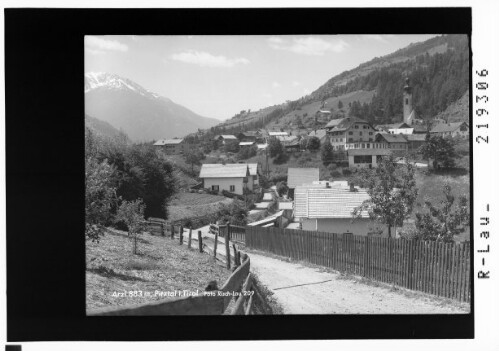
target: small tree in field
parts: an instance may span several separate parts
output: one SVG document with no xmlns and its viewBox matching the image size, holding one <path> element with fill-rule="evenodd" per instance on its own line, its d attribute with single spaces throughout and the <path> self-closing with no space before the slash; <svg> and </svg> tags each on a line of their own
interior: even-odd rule
<svg viewBox="0 0 499 351">
<path fill-rule="evenodd" d="M 191 165 L 191 173 L 194 173 L 194 165 L 199 165 L 201 162 L 202 156 L 203 156 L 201 152 L 194 150 L 190 150 L 186 152 L 184 156 L 186 162 Z"/>
<path fill-rule="evenodd" d="M 327 141 L 322 145 L 321 150 L 321 158 L 323 163 L 326 164 L 332 161 L 333 157 L 333 148 L 330 142 Z"/>
<path fill-rule="evenodd" d="M 452 242 L 455 236 L 465 231 L 466 227 L 470 225 L 470 216 L 468 202 L 466 196 L 459 196 L 456 207 L 454 204 L 456 199 L 451 190 L 450 185 L 444 185 L 443 190 L 444 198 L 439 205 L 434 205 L 428 201 L 425 201 L 425 208 L 429 211 L 425 213 L 416 213 L 416 220 L 417 238 L 424 240 L 431 240 L 448 242 Z"/>
<path fill-rule="evenodd" d="M 444 138 L 440 136 L 432 136 L 428 133 L 426 137 L 426 142 L 422 145 L 418 151 L 424 159 L 432 159 L 434 168 L 442 167 L 443 168 L 451 168 L 455 167 L 455 160 L 458 156 L 455 151 L 454 146 L 451 140 Z"/>
<path fill-rule="evenodd" d="M 138 235 L 142 234 L 144 227 L 144 212 L 145 206 L 141 199 L 133 201 L 123 201 L 119 207 L 117 212 L 116 219 L 117 222 L 122 222 L 127 226 L 128 232 L 128 236 L 134 241 L 133 248 L 133 253 L 137 255 L 137 247 Z"/>
<path fill-rule="evenodd" d="M 270 138 L 269 142 L 268 143 L 268 149 L 270 157 L 274 158 L 275 157 L 279 157 L 284 151 L 284 149 L 279 139 L 275 138 Z"/>
<path fill-rule="evenodd" d="M 407 163 L 400 168 L 396 167 L 392 156 L 383 159 L 377 168 L 363 173 L 365 178 L 363 181 L 366 186 L 370 199 L 366 200 L 363 204 L 355 209 L 353 214 L 355 218 L 361 215 L 362 211 L 367 211 L 371 218 L 386 225 L 388 229 L 388 236 L 391 237 L 391 229 L 395 226 L 402 226 L 404 220 L 411 214 L 418 191 L 414 177 L 415 169 L 413 165 Z"/>
</svg>

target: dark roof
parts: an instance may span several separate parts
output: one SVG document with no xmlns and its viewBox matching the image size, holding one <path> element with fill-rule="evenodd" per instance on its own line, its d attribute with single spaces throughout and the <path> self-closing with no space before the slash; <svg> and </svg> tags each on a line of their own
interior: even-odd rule
<svg viewBox="0 0 499 351">
<path fill-rule="evenodd" d="M 349 129 L 353 124 L 358 123 L 362 123 L 369 124 L 368 122 L 362 119 L 355 117 L 347 117 L 341 119 L 331 120 L 326 126 L 327 129 L 330 129 L 334 131 L 343 131 Z"/>
<path fill-rule="evenodd" d="M 413 133 L 426 133 L 427 131 L 427 127 L 423 125 L 417 124 L 413 124 L 415 125 L 411 125 L 411 128 L 415 128 L 414 129 Z"/>
<path fill-rule="evenodd" d="M 246 137 L 255 137 L 259 136 L 259 132 L 257 131 L 247 131 L 245 132 L 241 132 L 240 135 L 242 135 Z"/>
<path fill-rule="evenodd" d="M 454 123 L 443 124 L 438 124 L 429 132 L 433 133 L 450 132 L 452 132 L 460 128 L 462 124 L 466 124 L 464 125 L 468 126 L 466 122 L 456 122 Z"/>
<path fill-rule="evenodd" d="M 288 168 L 288 175 L 287 184 L 289 188 L 295 188 L 296 186 L 300 186 L 304 184 L 312 183 L 314 181 L 319 181 L 319 168 Z"/>
<path fill-rule="evenodd" d="M 400 134 L 382 133 L 378 133 L 376 137 L 376 139 L 378 139 L 383 138 L 386 142 L 391 143 L 407 143 L 407 141 L 404 135 Z"/>
<path fill-rule="evenodd" d="M 409 135 L 404 135 L 407 141 L 425 141 L 426 135 L 427 134 L 407 134 Z"/>
</svg>

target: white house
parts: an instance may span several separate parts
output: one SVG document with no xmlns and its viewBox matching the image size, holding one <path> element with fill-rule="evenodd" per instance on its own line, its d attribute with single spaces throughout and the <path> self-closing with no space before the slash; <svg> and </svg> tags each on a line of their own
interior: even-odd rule
<svg viewBox="0 0 499 351">
<path fill-rule="evenodd" d="M 383 236 L 387 236 L 387 231 L 386 226 L 383 226 L 371 220 L 367 211 L 362 211 L 359 216 L 353 216 L 354 209 L 363 204 L 365 200 L 369 200 L 369 196 L 366 190 L 352 186 L 346 186 L 342 183 L 330 182 L 332 183 L 322 182 L 319 184 L 314 184 L 299 186 L 295 188 L 294 216 L 300 221 L 302 230 L 325 232 L 342 234 L 349 233 L 356 235 L 369 235 L 379 231 L 383 232 Z"/>
<path fill-rule="evenodd" d="M 250 188 L 248 186 L 250 174 L 249 168 L 247 164 L 203 164 L 201 167 L 199 178 L 203 180 L 203 187 L 211 190 L 220 192 L 224 190 L 233 193 L 241 195 L 244 195 L 244 189 Z"/>
</svg>

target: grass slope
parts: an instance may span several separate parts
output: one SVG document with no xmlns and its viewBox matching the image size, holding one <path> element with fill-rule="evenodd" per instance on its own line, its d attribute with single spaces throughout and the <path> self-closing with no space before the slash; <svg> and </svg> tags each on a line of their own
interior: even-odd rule
<svg viewBox="0 0 499 351">
<path fill-rule="evenodd" d="M 180 246 L 177 240 L 145 234 L 141 237 L 139 245 L 139 255 L 132 255 L 132 244 L 125 232 L 112 230 L 108 232 L 99 243 L 86 242 L 86 297 L 87 311 L 95 311 L 102 307 L 133 305 L 161 299 L 167 299 L 168 297 L 155 296 L 155 291 L 166 291 L 187 290 L 194 291 L 198 289 L 203 291 L 209 281 L 216 280 L 221 286 L 229 276 L 231 272 L 215 263 L 209 255 L 200 253 L 193 249 L 188 249 L 186 245 Z M 139 291 L 152 293 L 150 297 L 113 297 L 113 292 L 128 292 Z"/>
</svg>

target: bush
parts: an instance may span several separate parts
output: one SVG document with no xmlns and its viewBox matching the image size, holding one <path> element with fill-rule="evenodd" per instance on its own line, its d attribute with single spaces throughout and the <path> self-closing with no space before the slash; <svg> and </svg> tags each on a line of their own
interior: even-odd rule
<svg viewBox="0 0 499 351">
<path fill-rule="evenodd" d="M 321 145 L 320 140 L 318 137 L 313 136 L 308 138 L 307 147 L 308 150 L 312 151 L 316 151 L 320 149 Z"/>
<path fill-rule="evenodd" d="M 214 216 L 214 221 L 218 220 L 223 223 L 230 223 L 230 224 L 243 226 L 247 224 L 247 211 L 245 207 L 245 204 L 239 201 L 235 200 L 229 205 L 223 203 L 218 211 Z"/>
<path fill-rule="evenodd" d="M 331 177 L 335 178 L 339 178 L 343 176 L 342 175 L 339 171 L 335 171 L 331 172 Z"/>
<path fill-rule="evenodd" d="M 353 173 L 352 172 L 350 169 L 346 168 L 347 169 L 343 169 L 342 172 L 344 176 L 349 176 Z"/>
<path fill-rule="evenodd" d="M 281 196 L 286 195 L 289 189 L 286 182 L 282 181 L 276 184 L 276 189 L 280 197 Z"/>
<path fill-rule="evenodd" d="M 273 163 L 278 165 L 281 164 L 286 163 L 289 159 L 289 155 L 286 153 L 282 153 L 276 157 L 273 161 Z"/>
</svg>

